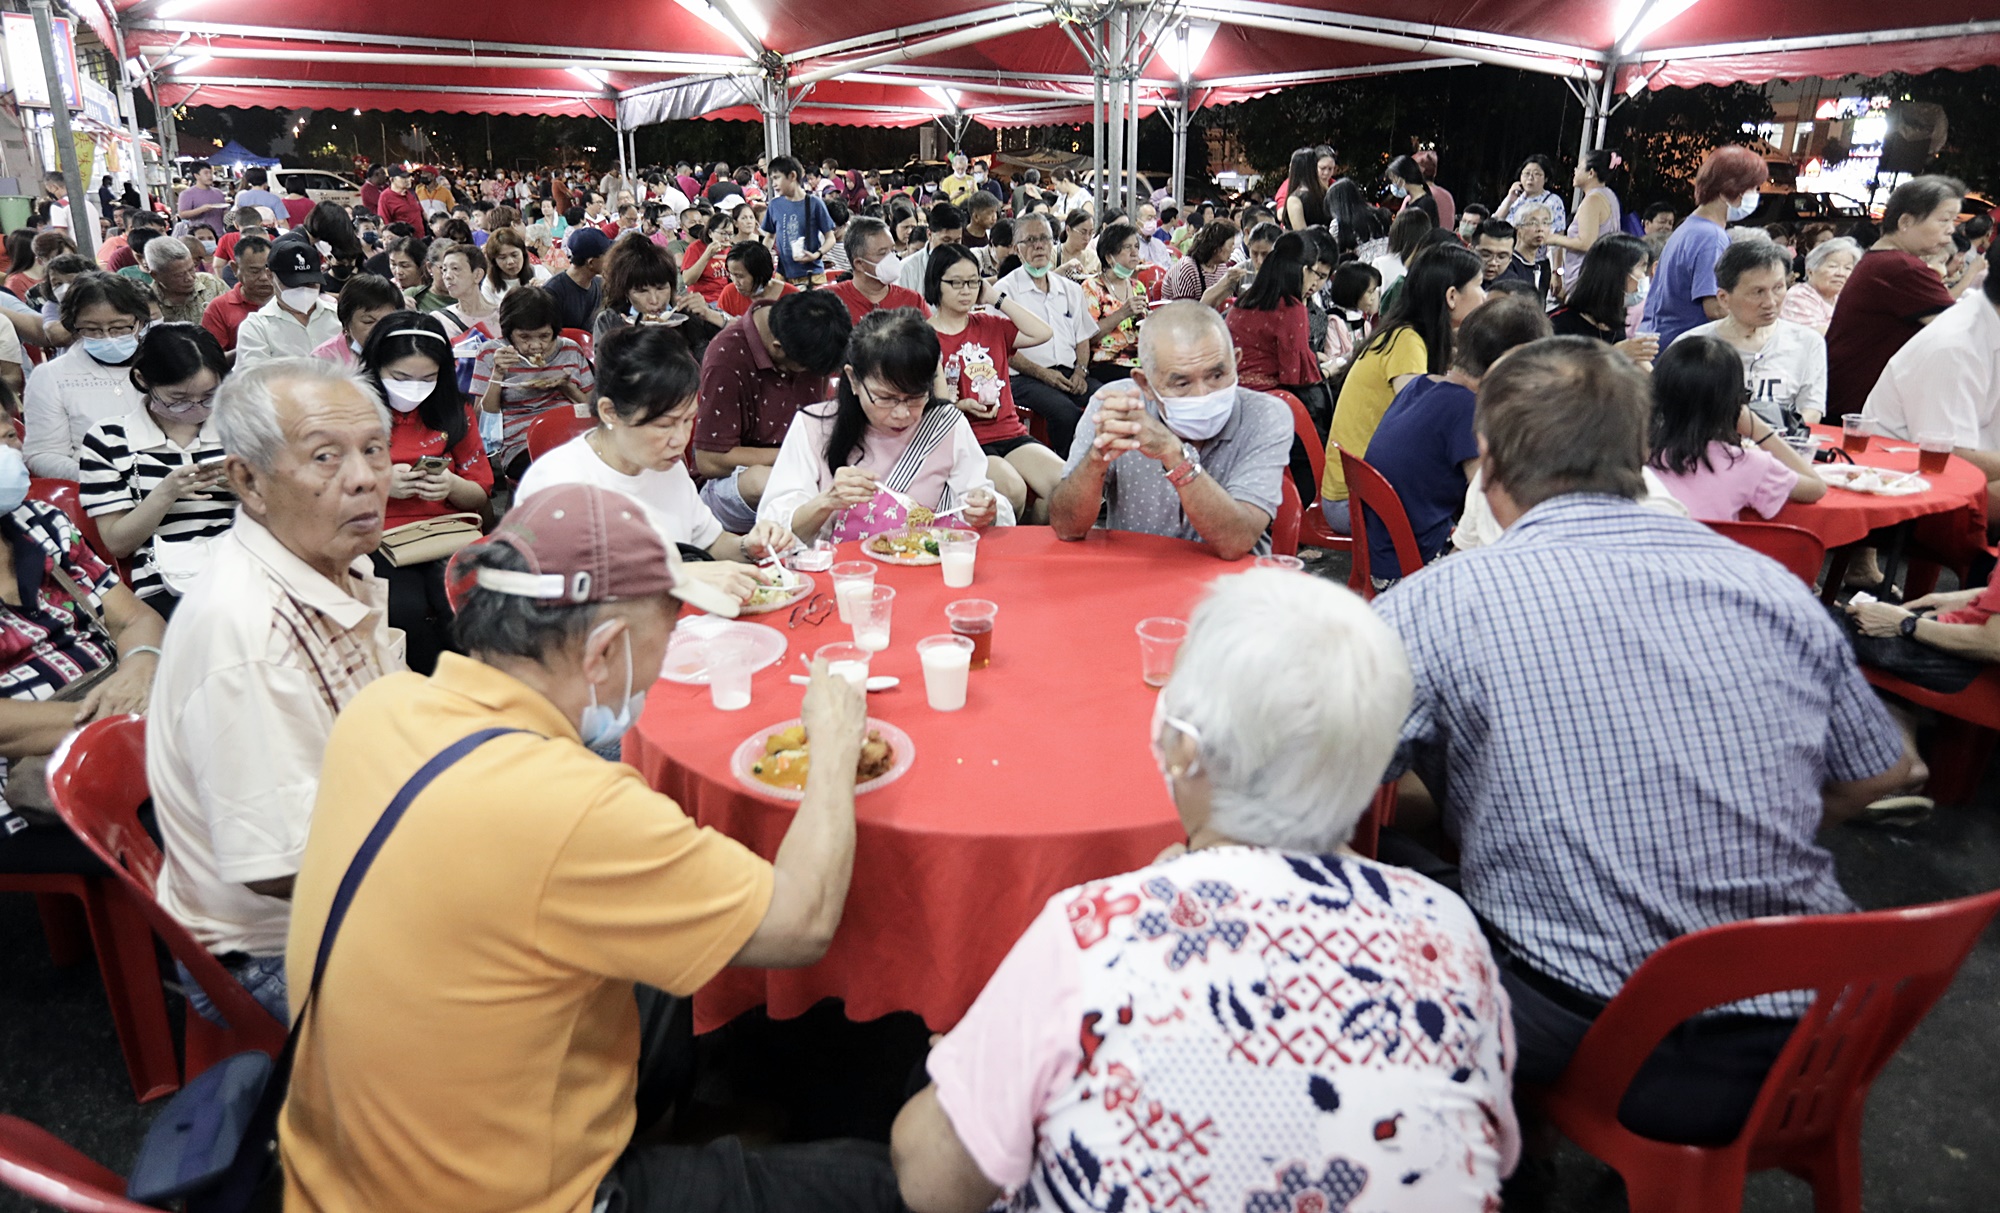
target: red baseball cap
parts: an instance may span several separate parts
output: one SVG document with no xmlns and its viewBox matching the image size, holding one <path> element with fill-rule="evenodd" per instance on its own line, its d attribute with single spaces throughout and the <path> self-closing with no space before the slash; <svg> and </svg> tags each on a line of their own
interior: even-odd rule
<svg viewBox="0 0 2000 1213">
<path fill-rule="evenodd" d="M 549 488 L 513 508 L 482 544 L 503 543 L 520 553 L 529 567 L 527 572 L 482 568 L 468 576 L 455 557 L 446 577 L 455 610 L 473 585 L 488 591 L 552 602 L 575 604 L 627 600 L 667 594 L 709 613 L 734 618 L 739 612 L 737 599 L 713 585 L 685 576 L 677 553 L 650 521 L 644 506 L 621 494 L 589 485 L 571 483 Z"/>
</svg>

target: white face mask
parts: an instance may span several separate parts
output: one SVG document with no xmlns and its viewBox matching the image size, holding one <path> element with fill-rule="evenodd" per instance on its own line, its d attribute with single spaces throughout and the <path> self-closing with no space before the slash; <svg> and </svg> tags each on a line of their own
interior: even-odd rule
<svg viewBox="0 0 2000 1213">
<path fill-rule="evenodd" d="M 1735 222 L 1746 219 L 1755 211 L 1758 200 L 1758 192 L 1752 191 L 1744 196 L 1739 202 L 1732 202 L 1727 209 L 1727 217 L 1729 221 Z"/>
<path fill-rule="evenodd" d="M 1165 424 L 1173 433 L 1186 440 L 1199 442 L 1212 438 L 1224 428 L 1235 410 L 1237 387 L 1234 383 L 1212 392 L 1196 396 L 1166 397 L 1155 394 L 1154 399 L 1159 404 Z"/>
<path fill-rule="evenodd" d="M 898 280 L 903 259 L 891 248 L 869 271 L 870 276 L 886 285 L 895 285 Z"/>
<path fill-rule="evenodd" d="M 390 407 L 400 413 L 413 412 L 421 403 L 432 395 L 436 385 L 434 381 L 383 380 L 383 386 L 388 395 Z"/>
<path fill-rule="evenodd" d="M 587 747 L 596 749 L 620 738 L 628 731 L 642 713 L 646 694 L 645 687 L 633 693 L 634 671 L 629 630 L 625 635 L 626 677 L 626 693 L 621 710 L 614 712 L 610 706 L 599 704 L 594 683 L 590 689 L 590 702 L 583 711 L 578 725 L 581 741 Z M 600 624 L 600 629 L 611 624 Z"/>
<path fill-rule="evenodd" d="M 1194 726 L 1166 715 L 1163 690 L 1156 698 L 1149 730 L 1149 747 L 1167 790 L 1170 801 L 1176 801 L 1174 790 L 1174 775 L 1170 772 L 1165 752 L 1161 742 L 1161 733 L 1169 726 L 1187 735 L 1199 749 L 1200 737 Z M 1199 758 L 1190 761 L 1180 774 L 1182 778 L 1192 777 L 1200 772 Z"/>
<path fill-rule="evenodd" d="M 295 312 L 309 312 L 320 298 L 321 290 L 316 285 L 281 289 L 279 296 L 282 305 Z"/>
</svg>

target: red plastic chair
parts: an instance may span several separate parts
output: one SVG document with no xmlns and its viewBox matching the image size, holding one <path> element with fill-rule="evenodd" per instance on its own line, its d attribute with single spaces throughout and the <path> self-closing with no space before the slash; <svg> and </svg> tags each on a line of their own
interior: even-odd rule
<svg viewBox="0 0 2000 1213">
<path fill-rule="evenodd" d="M 116 564 L 101 538 L 97 526 L 81 506 L 79 484 L 74 481 L 51 478 L 33 478 L 30 482 L 27 498 L 56 506 L 64 512 L 79 529 L 90 548 L 107 564 Z"/>
<path fill-rule="evenodd" d="M 37 1202 L 76 1213 L 158 1213 L 154 1208 L 125 1199 L 125 1179 L 38 1126 L 15 1117 L 0 1115 L 0 1184 Z"/>
<path fill-rule="evenodd" d="M 560 331 L 559 336 L 566 338 L 576 343 L 581 349 L 584 356 L 587 360 L 594 360 L 593 348 L 594 340 L 591 332 L 585 329 L 567 328 Z"/>
<path fill-rule="evenodd" d="M 1376 858 L 1381 830 L 1392 824 L 1395 819 L 1398 801 L 1397 782 L 1392 780 L 1379 786 L 1369 808 L 1357 824 L 1348 844 L 1356 852 L 1370 859 Z"/>
<path fill-rule="evenodd" d="M 1801 578 L 1809 588 L 1817 590 L 1820 573 L 1825 561 L 1824 542 L 1812 532 L 1789 524 L 1732 520 L 1708 522 L 1709 526 L 1718 533 L 1774 559 Z"/>
<path fill-rule="evenodd" d="M 553 449 L 586 432 L 594 426 L 594 420 L 576 416 L 574 408 L 559 406 L 537 416 L 529 423 L 526 434 L 526 448 L 531 462 Z"/>
<path fill-rule="evenodd" d="M 224 1056 L 256 1048 L 275 1056 L 284 1043 L 287 1027 L 272 1017 L 183 925 L 156 902 L 155 889 L 164 856 L 138 821 L 137 810 L 148 794 L 145 776 L 145 723 L 142 716 L 128 715 L 96 721 L 66 739 L 51 758 L 49 772 L 50 799 L 68 827 L 114 872 L 119 886 L 114 896 L 122 904 L 137 910 L 143 941 L 143 962 L 128 973 L 132 995 L 145 988 L 160 1005 L 160 1032 L 167 1071 L 173 1072 L 173 1049 L 166 1025 L 152 938 L 156 932 L 232 1026 L 226 1030 L 190 1010 L 186 1017 L 186 1073 L 190 1079 Z"/>
<path fill-rule="evenodd" d="M 1724 925 L 1674 940 L 1645 961 L 1592 1026 L 1559 1081 L 1545 1093 L 1543 1106 L 1561 1132 L 1621 1173 L 1632 1213 L 1736 1213 L 1747 1172 L 1780 1167 L 1812 1183 L 1819 1213 L 1860 1213 L 1862 1206 L 1860 1132 L 1868 1089 L 1905 1038 L 1935 1003 L 2000 907 L 2000 891 L 1949 902 L 1858 914 L 1756 919 Z M 1818 996 L 1779 1055 L 1736 1141 L 1716 1148 L 1671 1144 L 1637 1136 L 1618 1123 L 1617 1109 L 1635 1074 L 1667 1033 L 1701 1011 L 1761 994 L 1790 990 L 1815 990 Z"/>
<path fill-rule="evenodd" d="M 1325 469 L 1325 442 L 1319 436 L 1309 412 L 1297 397 L 1283 390 L 1272 390 L 1269 394 L 1287 403 L 1293 414 L 1295 435 L 1307 451 L 1316 487 L 1323 482 Z M 1315 491 L 1314 501 L 1302 503 L 1302 516 L 1299 540 L 1300 545 L 1330 550 L 1346 550 L 1354 546 L 1351 537 L 1338 534 L 1326 523 Z"/>
<path fill-rule="evenodd" d="M 1368 600 L 1375 596 L 1369 565 L 1367 530 L 1370 525 L 1382 525 L 1388 529 L 1398 563 L 1406 578 L 1424 565 L 1412 530 L 1397 492 L 1371 465 L 1342 449 L 1340 455 L 1350 496 L 1353 545 L 1351 587 Z"/>
<path fill-rule="evenodd" d="M 1291 475 L 1286 474 L 1281 477 L 1281 501 L 1279 510 L 1270 527 L 1272 553 L 1279 555 L 1297 555 L 1304 510 Z"/>
<path fill-rule="evenodd" d="M 1932 773 L 1925 792 L 1945 803 L 1965 803 L 1975 794 L 1994 751 L 1994 732 L 2000 732 L 2000 666 L 1987 670 L 1962 692 L 1944 693 L 1924 689 L 1880 669 L 1863 664 L 1862 673 L 1877 688 L 1939 713 L 1944 719 L 1933 742 L 1929 763 Z"/>
</svg>

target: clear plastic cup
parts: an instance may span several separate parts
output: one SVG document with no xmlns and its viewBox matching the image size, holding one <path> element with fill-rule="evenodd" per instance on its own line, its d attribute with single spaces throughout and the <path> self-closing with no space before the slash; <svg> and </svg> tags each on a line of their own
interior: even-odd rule
<svg viewBox="0 0 2000 1213">
<path fill-rule="evenodd" d="M 1872 424 L 1859 414 L 1848 414 L 1842 418 L 1842 449 L 1850 455 L 1865 453 L 1869 447 L 1872 435 Z"/>
<path fill-rule="evenodd" d="M 895 590 L 889 586 L 873 586 L 866 601 L 856 596 L 850 606 L 850 623 L 853 629 L 854 643 L 869 652 L 880 652 L 889 647 Z"/>
<path fill-rule="evenodd" d="M 962 709 L 966 703 L 973 644 L 970 640 L 956 634 L 943 634 L 924 638 L 917 643 L 929 707 L 939 711 L 954 711 Z"/>
<path fill-rule="evenodd" d="M 852 608 L 856 602 L 865 602 L 873 589 L 877 565 L 870 561 L 851 561 L 834 565 L 831 570 L 831 579 L 840 623 L 853 624 Z"/>
<path fill-rule="evenodd" d="M 1136 628 L 1139 641 L 1142 679 L 1147 686 L 1163 687 L 1170 678 L 1180 645 L 1185 639 L 1189 625 L 1185 620 L 1169 617 L 1151 617 L 1141 621 Z"/>
<path fill-rule="evenodd" d="M 967 639 L 973 646 L 971 669 L 985 669 L 990 665 L 998 606 L 990 601 L 968 598 L 947 604 L 945 611 L 951 632 Z"/>
<path fill-rule="evenodd" d="M 818 647 L 814 654 L 816 660 L 825 659 L 830 674 L 845 678 L 858 688 L 865 690 L 872 652 L 856 644 L 848 642 L 839 642 Z"/>
<path fill-rule="evenodd" d="M 1917 444 L 1919 451 L 1918 472 L 1927 475 L 1935 475 L 1945 470 L 1955 449 L 1955 441 L 1951 433 L 1925 432 L 1917 435 Z"/>
<path fill-rule="evenodd" d="M 948 588 L 966 588 L 973 585 L 979 537 L 975 532 L 963 532 L 940 541 L 940 554 L 943 583 Z"/>
<path fill-rule="evenodd" d="M 1303 572 L 1305 567 L 1304 561 L 1298 557 L 1290 555 L 1268 555 L 1258 557 L 1255 562 L 1256 568 L 1269 568 L 1295 572 Z"/>
<path fill-rule="evenodd" d="M 708 681 L 712 705 L 719 710 L 732 711 L 747 708 L 752 700 L 752 681 L 754 644 L 750 637 L 736 634 L 725 634 L 711 639 L 706 645 Z"/>
</svg>

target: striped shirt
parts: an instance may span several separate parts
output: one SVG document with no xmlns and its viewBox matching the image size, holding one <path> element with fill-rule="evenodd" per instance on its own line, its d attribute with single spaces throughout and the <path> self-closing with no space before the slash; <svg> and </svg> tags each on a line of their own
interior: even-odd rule
<svg viewBox="0 0 2000 1213">
<path fill-rule="evenodd" d="M 574 407 L 572 402 L 558 387 L 540 388 L 503 386 L 501 395 L 504 435 L 497 462 L 503 469 L 525 450 L 528 425 L 538 416 L 552 409 Z M 504 374 L 504 382 L 509 385 L 564 374 L 579 384 L 587 396 L 595 389 L 592 366 L 576 342 L 559 336 L 555 348 L 542 367 L 524 367 Z M 478 354 L 468 392 L 474 401 L 482 400 L 494 378 L 494 358 L 504 344 L 492 343 Z"/>
<path fill-rule="evenodd" d="M 167 437 L 147 411 L 141 410 L 94 426 L 86 433 L 80 453 L 80 499 L 84 509 L 92 518 L 134 510 L 179 467 L 222 459 L 225 453 L 212 421 L 204 424 L 190 447 L 182 448 Z M 204 498 L 183 498 L 173 502 L 151 536 L 132 554 L 132 588 L 141 599 L 170 590 L 160 570 L 157 546 L 203 544 L 228 532 L 234 517 L 235 499 L 227 489 L 215 489 Z M 189 549 L 178 562 L 170 559 L 170 567 L 183 568 L 194 553 Z"/>
<path fill-rule="evenodd" d="M 1777 563 L 1697 524 L 1612 496 L 1572 494 L 1534 506 L 1491 546 L 1444 560 L 1411 576 L 1376 601 L 1377 610 L 1404 640 L 1415 676 L 1415 695 L 1391 779 L 1413 766 L 1440 798 L 1446 833 L 1459 843 L 1464 897 L 1520 959 L 1546 976 L 1608 1001 L 1650 954 L 1680 935 L 1752 917 L 1851 912 L 1829 853 L 1817 843 L 1824 785 L 1877 776 L 1895 765 L 1903 748 L 1898 730 L 1860 673 L 1842 630 L 1806 587 Z M 1797 1016 L 1810 994 L 1762 996 L 1731 1008 L 1751 1014 Z"/>
</svg>

